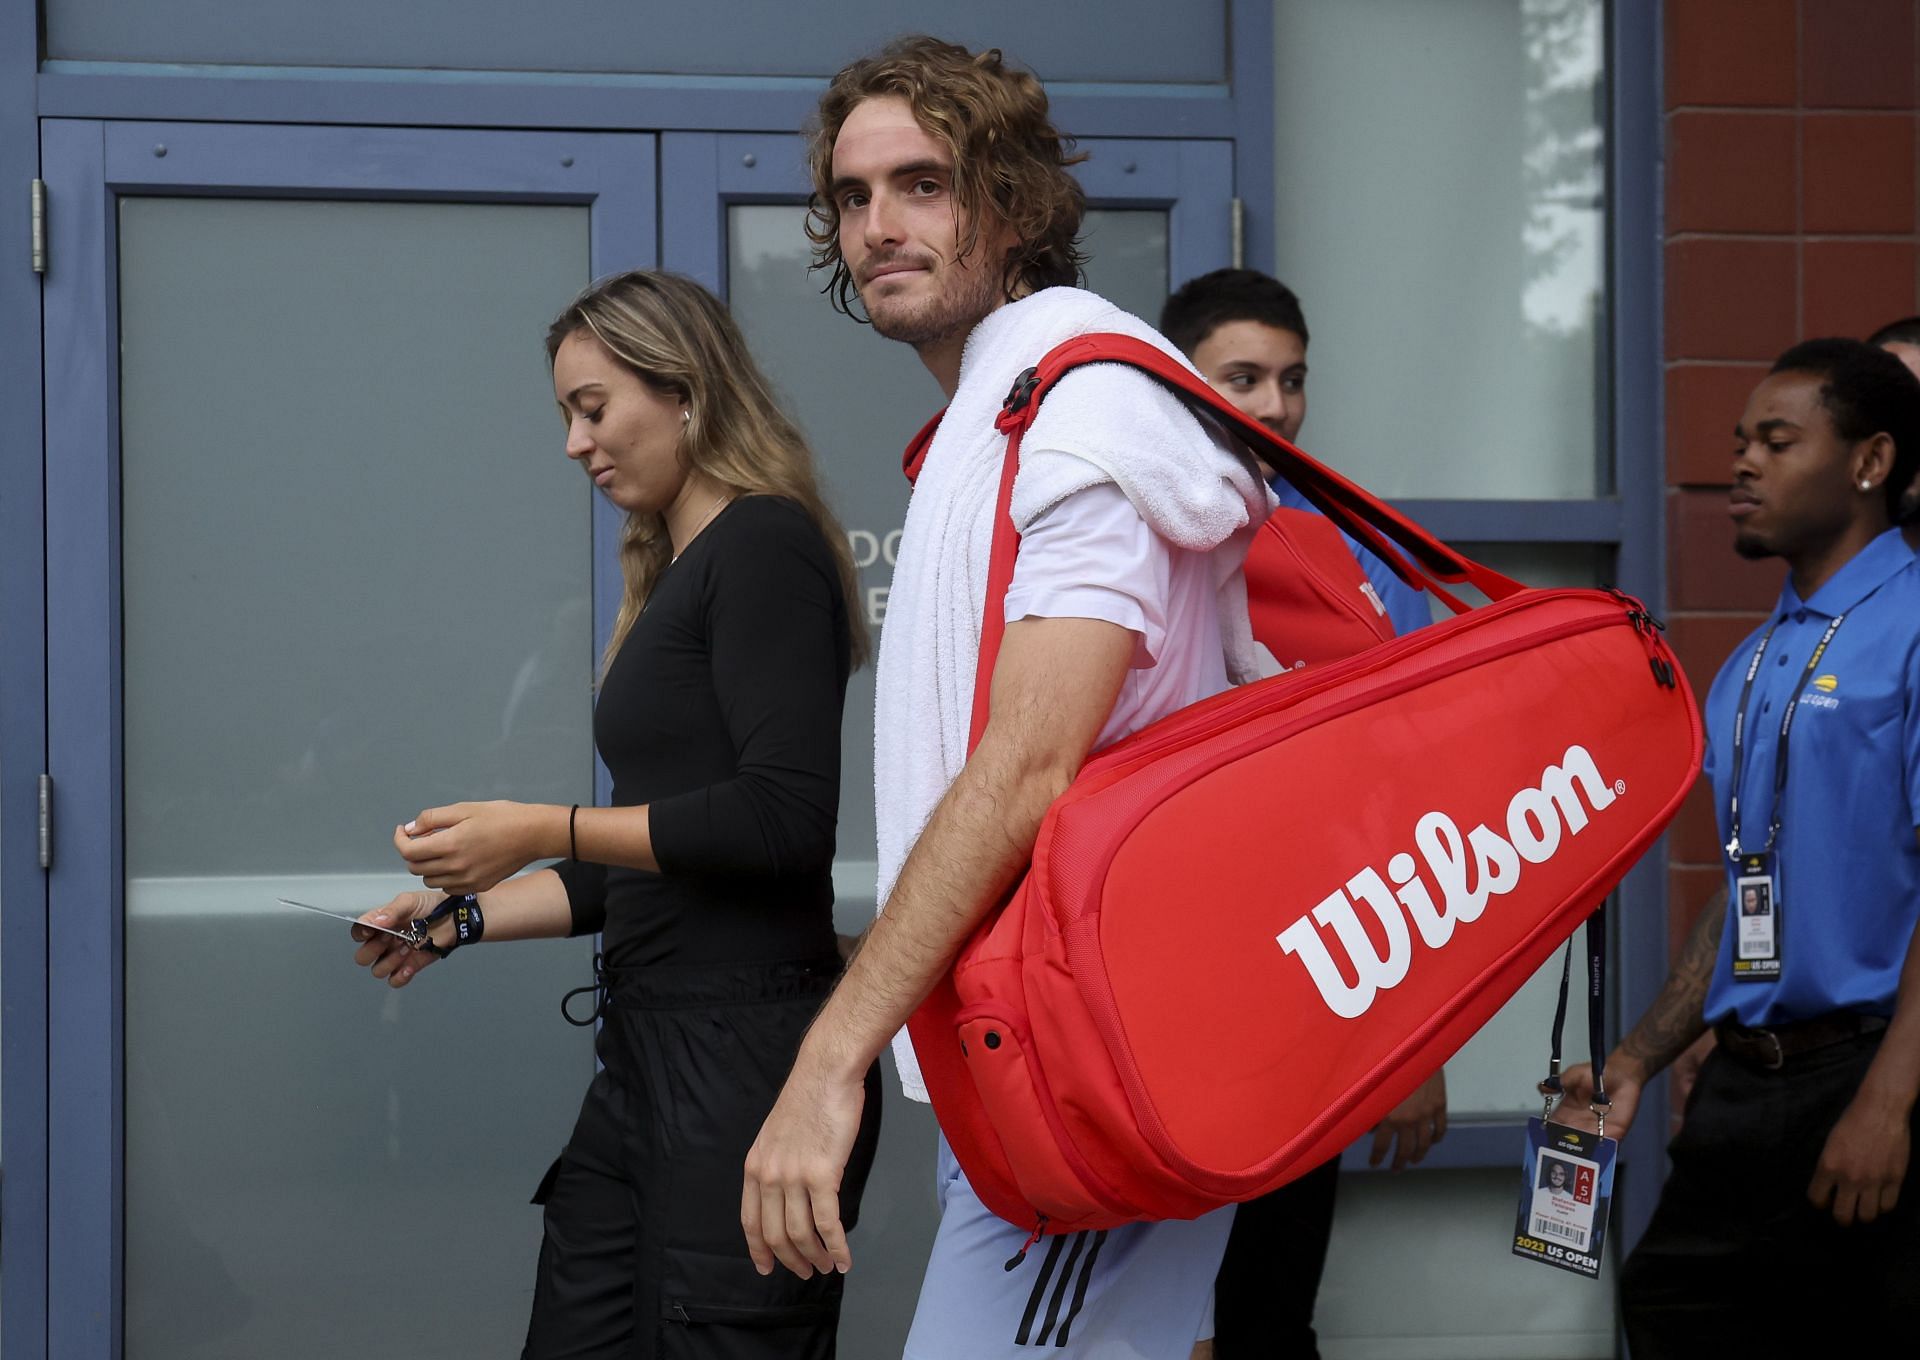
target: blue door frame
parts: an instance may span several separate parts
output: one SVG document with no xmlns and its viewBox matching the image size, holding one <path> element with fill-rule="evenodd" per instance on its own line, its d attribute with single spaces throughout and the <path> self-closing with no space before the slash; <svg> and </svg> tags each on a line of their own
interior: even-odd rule
<svg viewBox="0 0 1920 1360">
<path fill-rule="evenodd" d="M 18 1352 L 107 1359 L 121 1353 L 123 1134 L 121 743 L 116 204 L 126 195 L 328 197 L 585 204 L 589 208 L 590 256 L 595 274 L 653 262 L 656 251 L 654 139 L 632 134 L 489 132 L 47 120 L 42 151 L 51 199 L 60 204 L 49 247 L 62 266 L 46 278 L 45 382 L 50 406 L 69 414 L 46 430 L 46 608 L 59 623 L 46 640 L 47 760 L 55 781 L 60 844 L 48 878 L 46 1055 L 54 1079 L 46 1087 L 45 1307 L 8 1275 L 7 1324 L 29 1338 Z M 603 643 L 619 599 L 617 511 L 595 503 L 595 633 Z M 9 1220 L 15 1253 L 29 1250 L 34 1224 Z"/>
</svg>

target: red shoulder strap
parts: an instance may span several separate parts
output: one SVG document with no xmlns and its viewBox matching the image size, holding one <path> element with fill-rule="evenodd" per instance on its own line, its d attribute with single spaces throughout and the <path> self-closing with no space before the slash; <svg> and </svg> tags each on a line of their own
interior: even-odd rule
<svg viewBox="0 0 1920 1360">
<path fill-rule="evenodd" d="M 903 472 L 910 485 L 916 482 L 932 441 L 946 413 L 944 407 L 930 418 L 907 446 L 903 454 Z"/>
<path fill-rule="evenodd" d="M 1010 585 L 1019 541 L 1010 517 L 1011 493 L 1018 467 L 1020 442 L 1048 391 L 1069 371 L 1087 363 L 1110 362 L 1127 364 L 1162 382 L 1204 417 L 1210 417 L 1255 449 L 1320 511 L 1379 556 L 1403 580 L 1438 597 L 1456 614 L 1470 608 L 1439 583 L 1470 583 L 1490 599 L 1499 600 L 1525 589 L 1520 583 L 1453 550 L 1408 518 L 1234 407 L 1184 365 L 1158 347 L 1129 335 L 1091 332 L 1059 344 L 1016 380 L 995 423 L 1008 438 L 997 502 L 969 742 L 970 751 L 984 731 L 990 701 L 992 673 L 1004 632 L 1004 598 Z M 936 416 L 908 450 L 922 457 L 938 420 Z"/>
</svg>

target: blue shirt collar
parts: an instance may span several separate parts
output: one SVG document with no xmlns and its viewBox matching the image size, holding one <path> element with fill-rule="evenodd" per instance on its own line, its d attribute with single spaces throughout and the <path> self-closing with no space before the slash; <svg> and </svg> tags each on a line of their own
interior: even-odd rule
<svg viewBox="0 0 1920 1360">
<path fill-rule="evenodd" d="M 1275 476 L 1269 483 L 1281 507 L 1299 510 L 1312 510 L 1316 509 L 1307 498 L 1282 476 Z"/>
<path fill-rule="evenodd" d="M 1807 600 L 1802 601 L 1794 588 L 1790 572 L 1775 612 L 1776 618 L 1785 618 L 1800 609 L 1830 617 L 1847 613 L 1901 571 L 1915 566 L 1916 555 L 1905 543 L 1897 529 L 1890 529 L 1874 539 L 1849 560 Z"/>
</svg>

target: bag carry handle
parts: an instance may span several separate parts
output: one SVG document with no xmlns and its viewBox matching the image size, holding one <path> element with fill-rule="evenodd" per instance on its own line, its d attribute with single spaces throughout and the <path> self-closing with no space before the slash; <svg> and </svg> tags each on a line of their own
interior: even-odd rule
<svg viewBox="0 0 1920 1360">
<path fill-rule="evenodd" d="M 1005 630 L 1004 600 L 1011 581 L 1020 538 L 1009 513 L 1022 439 L 1045 395 L 1065 374 L 1086 363 L 1124 363 L 1160 381 L 1191 406 L 1201 408 L 1262 453 L 1268 463 L 1335 524 L 1361 542 L 1407 584 L 1435 595 L 1456 615 L 1471 608 L 1439 582 L 1471 584 L 1490 600 L 1502 600 L 1526 588 L 1520 583 L 1457 552 L 1411 520 L 1234 407 L 1200 377 L 1157 346 L 1119 333 L 1089 333 L 1059 344 L 1017 379 L 995 424 L 1008 438 L 997 499 L 968 751 L 977 744 L 986 725 L 993 669 Z"/>
</svg>

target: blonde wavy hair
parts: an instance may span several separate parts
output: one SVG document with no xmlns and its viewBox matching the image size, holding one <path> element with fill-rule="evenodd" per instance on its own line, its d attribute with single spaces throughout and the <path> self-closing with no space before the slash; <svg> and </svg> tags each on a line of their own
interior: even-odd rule
<svg viewBox="0 0 1920 1360">
<path fill-rule="evenodd" d="M 820 492 L 814 457 L 801 431 L 782 411 L 725 306 L 697 282 L 669 273 L 636 269 L 597 281 L 567 305 L 547 329 L 546 346 L 550 366 L 563 342 L 578 333 L 590 334 L 650 388 L 687 403 L 689 418 L 679 447 L 683 465 L 712 479 L 731 495 L 764 494 L 784 497 L 801 505 L 822 533 L 833 555 L 846 605 L 854 667 L 868 657 L 867 638 L 847 536 Z M 627 516 L 620 551 L 625 590 L 601 666 L 604 675 L 673 555 L 663 515 L 635 511 Z"/>
<path fill-rule="evenodd" d="M 1084 193 L 1068 168 L 1087 159 L 1051 122 L 1046 91 L 1037 77 L 1007 65 L 997 48 L 974 53 L 962 46 L 921 34 L 903 39 L 844 68 L 832 80 L 809 131 L 808 155 L 813 186 L 805 230 L 814 246 L 814 269 L 831 271 L 824 289 L 837 309 L 851 317 L 855 285 L 838 245 L 839 211 L 831 193 L 833 146 L 849 114 L 868 98 L 895 96 L 905 99 L 922 129 L 945 146 L 953 166 L 953 188 L 961 221 L 957 255 L 963 259 L 978 247 L 982 223 L 1001 222 L 1011 228 L 1015 238 L 1004 263 L 1007 300 L 1051 286 L 1079 285 L 1087 258 L 1078 241 L 1086 206 Z"/>
</svg>

